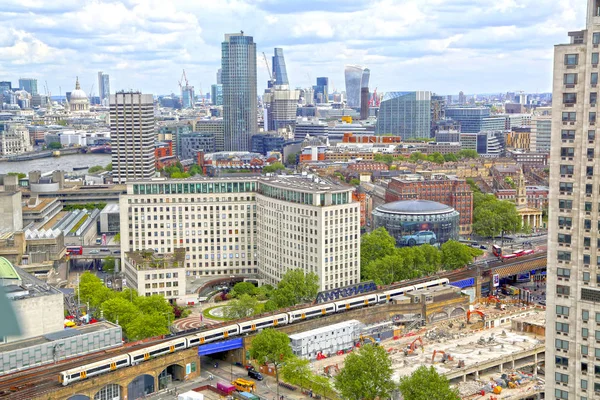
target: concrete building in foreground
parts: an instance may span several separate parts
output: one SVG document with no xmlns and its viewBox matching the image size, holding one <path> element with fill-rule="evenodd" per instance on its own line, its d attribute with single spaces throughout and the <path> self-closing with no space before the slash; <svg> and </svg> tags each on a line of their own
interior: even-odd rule
<svg viewBox="0 0 600 400">
<path fill-rule="evenodd" d="M 161 254 L 173 253 L 176 248 L 186 248 L 185 273 L 192 275 L 223 277 L 244 275 L 262 279 L 264 283 L 276 284 L 288 270 L 300 268 L 318 275 L 321 290 L 325 290 L 357 283 L 360 279 L 360 204 L 352 199 L 353 188 L 319 180 L 315 181 L 307 177 L 278 177 L 224 178 L 193 178 L 182 180 L 151 179 L 128 182 L 127 193 L 120 198 L 121 222 L 121 246 L 123 253 L 151 249 Z"/>
<path fill-rule="evenodd" d="M 600 34 L 600 10 L 598 0 L 588 0 L 586 29 L 569 33 L 570 43 L 556 45 L 554 49 L 554 63 L 550 176 L 548 249 L 547 312 L 546 319 L 552 323 L 546 333 L 546 360 L 553 360 L 546 363 L 546 398 L 572 400 L 579 400 L 597 398 L 600 391 L 600 331 L 598 327 L 600 320 L 600 275 L 598 271 L 598 253 L 600 242 L 597 237 L 600 195 L 599 191 L 600 176 L 598 172 L 598 141 L 596 141 L 598 73 Z"/>
</svg>

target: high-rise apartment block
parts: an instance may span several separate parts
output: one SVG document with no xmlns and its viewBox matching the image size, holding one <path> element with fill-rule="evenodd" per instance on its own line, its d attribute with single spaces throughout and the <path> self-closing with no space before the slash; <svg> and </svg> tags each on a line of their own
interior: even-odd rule
<svg viewBox="0 0 600 400">
<path fill-rule="evenodd" d="M 275 85 L 289 85 L 285 61 L 283 53 L 283 49 L 279 48 L 274 48 L 274 55 L 272 58 L 272 75 Z"/>
<path fill-rule="evenodd" d="M 131 179 L 150 178 L 155 174 L 155 164 L 154 149 L 155 139 L 154 116 L 154 104 L 152 95 L 138 92 L 128 92 L 122 91 L 110 96 L 110 117 L 112 152 L 113 178 L 114 182 L 121 183 Z"/>
<path fill-rule="evenodd" d="M 104 73 L 102 71 L 98 72 L 98 87 L 100 102 L 103 104 L 109 101 L 110 91 L 110 84 L 109 75 Z"/>
<path fill-rule="evenodd" d="M 586 29 L 569 33 L 570 43 L 556 45 L 554 49 L 552 108 L 552 128 L 550 166 L 549 219 L 547 268 L 547 319 L 549 323 L 546 330 L 546 398 L 573 400 L 596 399 L 600 392 L 600 328 L 600 257 L 600 237 L 598 233 L 600 193 L 599 157 L 595 154 L 600 151 L 597 130 L 598 69 L 600 49 L 600 0 L 588 0 L 587 5 L 587 23 Z"/>
<path fill-rule="evenodd" d="M 361 88 L 368 87 L 370 75 L 370 69 L 357 65 L 346 65 L 345 68 L 346 102 L 347 106 L 351 108 L 360 108 L 361 104 Z"/>
<path fill-rule="evenodd" d="M 251 36 L 247 36 L 242 32 L 238 34 L 226 34 L 225 39 L 222 43 L 222 74 L 223 96 L 224 143 L 225 151 L 249 151 L 251 144 L 251 135 L 257 132 L 257 83 L 256 60 L 256 46 Z"/>
<path fill-rule="evenodd" d="M 26 91 L 33 96 L 38 94 L 37 79 L 29 78 L 19 78 L 19 88 L 20 88 Z"/>
<path fill-rule="evenodd" d="M 381 101 L 375 133 L 379 135 L 388 134 L 395 136 L 401 136 L 403 140 L 417 138 L 429 138 L 431 125 L 431 92 L 427 91 L 418 91 L 414 92 L 387 92 Z"/>
<path fill-rule="evenodd" d="M 264 129 L 270 131 L 275 131 L 279 129 L 283 129 L 294 126 L 296 122 L 296 117 L 298 105 L 298 101 L 300 96 L 300 90 L 291 90 L 288 85 L 275 85 L 266 90 L 262 100 L 265 108 Z"/>
<path fill-rule="evenodd" d="M 297 177 L 206 178 L 201 177 L 187 180 L 167 180 L 159 178 L 127 182 L 127 194 L 120 197 L 121 233 L 121 245 L 123 253 L 153 248 L 159 254 L 173 253 L 176 248 L 186 248 L 185 271 L 191 275 L 228 277 L 232 275 L 257 277 L 270 284 L 276 284 L 287 271 L 298 268 L 318 274 L 320 289 L 326 290 L 360 282 L 360 204 L 352 199 L 353 188 L 332 183 L 314 182 L 310 179 Z"/>
</svg>

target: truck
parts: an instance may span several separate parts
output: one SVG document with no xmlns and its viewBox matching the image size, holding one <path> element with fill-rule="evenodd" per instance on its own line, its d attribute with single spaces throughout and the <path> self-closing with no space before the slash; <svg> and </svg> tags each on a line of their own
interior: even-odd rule
<svg viewBox="0 0 600 400">
<path fill-rule="evenodd" d="M 256 391 L 256 384 L 254 381 L 248 380 L 241 378 L 239 378 L 235 380 L 230 383 L 234 386 L 235 386 L 236 390 L 240 391 L 241 392 L 248 392 L 252 393 Z"/>
<path fill-rule="evenodd" d="M 217 386 L 216 384 L 217 389 L 227 394 L 228 395 L 236 391 L 236 387 L 234 385 L 224 382 L 217 382 Z"/>
</svg>

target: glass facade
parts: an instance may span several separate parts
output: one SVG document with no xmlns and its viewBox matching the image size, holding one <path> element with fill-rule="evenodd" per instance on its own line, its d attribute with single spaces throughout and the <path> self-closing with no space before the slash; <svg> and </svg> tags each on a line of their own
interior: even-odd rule
<svg viewBox="0 0 600 400">
<path fill-rule="evenodd" d="M 223 105 L 223 88 L 222 84 L 215 84 L 211 85 L 211 101 L 213 105 L 219 106 Z"/>
<path fill-rule="evenodd" d="M 316 82 L 316 86 L 313 87 L 314 91 L 314 100 L 318 103 L 328 103 L 328 77 L 317 77 Z"/>
<path fill-rule="evenodd" d="M 224 151 L 249 151 L 251 144 L 251 135 L 257 131 L 257 87 L 256 64 L 256 46 L 252 37 L 241 34 L 226 34 L 225 39 L 222 43 L 222 73 L 223 95 L 224 143 Z"/>
<path fill-rule="evenodd" d="M 389 234 L 395 238 L 397 246 L 409 246 L 425 244 L 441 244 L 449 240 L 458 240 L 459 234 L 459 213 L 450 207 L 447 213 L 424 214 L 389 212 L 378 208 L 373 211 L 374 228 L 385 227 Z"/>
<path fill-rule="evenodd" d="M 484 130 L 484 119 L 490 117 L 490 109 L 485 107 L 459 107 L 455 108 L 446 108 L 446 117 L 460 123 L 462 133 L 477 133 Z M 500 129 L 504 129 L 503 125 Z M 490 121 L 492 124 L 494 121 Z"/>
<path fill-rule="evenodd" d="M 415 92 L 387 92 L 380 104 L 380 106 L 375 133 L 379 135 L 389 134 L 400 136 L 404 139 L 417 138 L 426 138 L 430 137 L 431 118 L 431 93 L 427 91 L 419 91 Z"/>
<path fill-rule="evenodd" d="M 275 81 L 275 85 L 288 85 L 289 83 L 287 74 L 285 61 L 283 53 L 283 49 L 279 48 L 274 48 L 274 55 L 272 58 L 272 74 Z"/>
<path fill-rule="evenodd" d="M 368 87 L 368 83 L 370 75 L 370 70 L 364 67 L 356 65 L 347 65 L 345 68 L 346 103 L 349 108 L 360 108 L 361 88 L 364 87 Z"/>
<path fill-rule="evenodd" d="M 231 193 L 256 192 L 257 183 L 248 181 L 244 182 L 234 182 L 208 182 L 204 183 L 190 182 L 166 183 L 140 184 L 133 184 L 133 194 L 177 194 L 200 193 Z"/>
</svg>

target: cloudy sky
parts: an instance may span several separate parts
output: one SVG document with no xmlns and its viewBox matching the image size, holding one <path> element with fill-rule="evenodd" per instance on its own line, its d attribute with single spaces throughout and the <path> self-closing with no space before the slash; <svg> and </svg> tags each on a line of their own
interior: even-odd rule
<svg viewBox="0 0 600 400">
<path fill-rule="evenodd" d="M 440 94 L 485 93 L 518 90 L 542 92 L 551 90 L 551 68 L 554 44 L 567 42 L 567 32 L 583 28 L 585 24 L 585 0 L 229 0 L 0 0 L 0 80 L 11 80 L 16 86 L 19 77 L 38 77 L 40 93 L 45 80 L 53 95 L 73 89 L 75 76 L 79 76 L 83 90 L 97 94 L 97 70 L 110 73 L 111 90 L 136 89 L 157 94 L 164 94 L 178 91 L 178 81 L 184 68 L 191 84 L 207 93 L 216 79 L 216 71 L 220 65 L 220 48 L 224 33 L 243 31 L 257 42 L 259 93 L 266 86 L 267 74 L 262 55 L 263 50 L 271 61 L 273 47 L 283 47 L 291 86 L 307 87 L 318 76 L 328 76 L 332 87 L 344 90 L 344 64 L 363 64 L 371 69 L 371 89 L 378 87 L 379 92 L 398 90 L 431 90 Z"/>
</svg>

